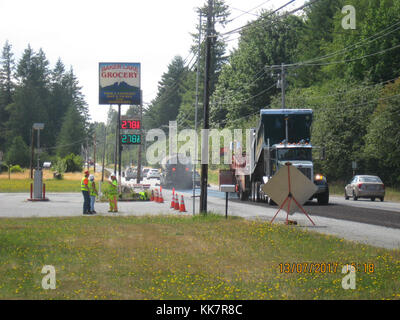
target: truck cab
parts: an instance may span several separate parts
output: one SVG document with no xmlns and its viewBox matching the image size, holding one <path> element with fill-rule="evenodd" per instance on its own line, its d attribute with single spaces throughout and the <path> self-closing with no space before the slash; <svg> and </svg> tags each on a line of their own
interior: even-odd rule
<svg viewBox="0 0 400 320">
<path fill-rule="evenodd" d="M 310 199 L 317 198 L 319 204 L 327 204 L 329 201 L 329 188 L 325 177 L 320 174 L 315 174 L 312 154 L 313 147 L 310 142 L 311 140 L 311 129 L 313 114 L 312 109 L 262 109 L 260 112 L 260 120 L 257 129 L 253 129 L 249 153 L 246 157 L 246 163 L 240 166 L 236 164 L 234 158 L 231 168 L 234 172 L 238 193 L 241 200 L 246 200 L 249 196 L 252 201 L 270 201 L 269 196 L 262 193 L 262 187 L 286 162 L 290 162 L 318 187 L 318 191 Z"/>
<path fill-rule="evenodd" d="M 320 174 L 314 174 L 314 167 L 312 155 L 313 146 L 307 141 L 302 140 L 297 143 L 291 143 L 285 144 L 284 142 L 272 146 L 270 154 L 271 154 L 270 160 L 271 174 L 269 177 L 273 176 L 281 167 L 285 166 L 285 163 L 289 162 L 300 171 L 318 187 L 317 191 L 310 200 L 316 198 L 319 204 L 327 204 L 329 201 L 329 188 L 325 177 Z M 265 184 L 268 180 L 268 177 L 263 176 L 263 181 Z"/>
</svg>

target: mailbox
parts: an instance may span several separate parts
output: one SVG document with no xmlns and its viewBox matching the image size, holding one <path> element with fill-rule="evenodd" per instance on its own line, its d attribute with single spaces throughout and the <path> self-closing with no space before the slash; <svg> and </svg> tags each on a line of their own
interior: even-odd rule
<svg viewBox="0 0 400 320">
<path fill-rule="evenodd" d="M 229 193 L 230 192 L 236 192 L 236 187 L 235 185 L 227 184 L 224 184 L 220 185 L 220 191 L 223 192 Z"/>
<path fill-rule="evenodd" d="M 226 193 L 226 199 L 225 214 L 226 219 L 228 216 L 228 196 L 229 192 L 235 192 L 236 190 L 236 186 L 232 184 L 223 184 L 221 185 L 220 186 L 220 191 Z"/>
</svg>

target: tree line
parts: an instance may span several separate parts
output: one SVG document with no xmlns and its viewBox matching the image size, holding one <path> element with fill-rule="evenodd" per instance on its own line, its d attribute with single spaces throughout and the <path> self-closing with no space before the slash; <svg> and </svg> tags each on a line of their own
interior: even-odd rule
<svg viewBox="0 0 400 320">
<path fill-rule="evenodd" d="M 286 91 L 286 108 L 311 108 L 315 111 L 311 143 L 325 148 L 325 160 L 316 163 L 318 169 L 331 180 L 349 180 L 352 175 L 352 161 L 357 161 L 358 173 L 379 174 L 388 185 L 400 185 L 400 127 L 400 59 L 400 2 L 393 0 L 328 0 L 310 1 L 303 10 L 292 13 L 264 10 L 256 20 L 251 21 L 237 32 L 229 30 L 230 10 L 223 0 L 215 0 L 214 4 L 213 35 L 210 124 L 214 128 L 248 128 L 257 126 L 259 110 L 265 108 L 281 108 L 281 90 L 276 86 L 283 63 L 288 83 Z M 147 128 L 161 127 L 176 119 L 180 130 L 194 127 L 195 88 L 197 65 L 194 61 L 177 56 L 171 62 L 160 80 L 157 96 L 145 109 L 144 123 Z M 200 70 L 199 121 L 202 119 L 202 96 L 204 61 L 204 40 L 200 52 Z M 355 29 L 344 28 L 343 20 L 349 19 L 348 12 L 341 12 L 347 4 L 355 8 Z M 227 43 L 238 37 L 238 47 L 226 53 Z M 198 35 L 197 30 L 193 35 L 192 55 L 197 55 L 197 41 Z M 198 10 L 204 13 L 208 10 L 206 5 Z M 205 20 L 201 30 L 205 34 Z"/>
<path fill-rule="evenodd" d="M 29 44 L 18 61 L 16 61 L 12 49 L 12 44 L 7 41 L 3 47 L 0 62 L 0 150 L 6 163 L 28 167 L 30 163 L 32 136 L 32 123 L 44 123 L 45 127 L 40 133 L 41 148 L 43 152 L 40 156 L 42 160 L 56 159 L 56 157 L 64 157 L 72 153 L 76 155 L 81 155 L 81 148 L 92 129 L 89 123 L 90 119 L 88 107 L 72 67 L 67 70 L 60 57 L 56 62 L 54 68 L 50 68 L 50 64 L 43 50 L 35 51 Z M 36 131 L 33 138 L 36 146 Z"/>
</svg>

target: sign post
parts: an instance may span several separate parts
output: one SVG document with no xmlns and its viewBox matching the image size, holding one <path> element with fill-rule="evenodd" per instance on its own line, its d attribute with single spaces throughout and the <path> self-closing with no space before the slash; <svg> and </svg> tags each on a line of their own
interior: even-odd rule
<svg viewBox="0 0 400 320">
<path fill-rule="evenodd" d="M 220 186 L 220 190 L 221 192 L 225 192 L 226 194 L 225 212 L 225 217 L 227 220 L 228 214 L 228 202 L 229 192 L 235 192 L 236 190 L 236 189 L 235 185 L 231 185 L 223 184 L 221 185 Z"/>
<path fill-rule="evenodd" d="M 34 201 L 48 201 L 48 200 L 45 196 L 45 186 L 43 183 L 43 174 L 42 170 L 40 166 L 40 130 L 44 130 L 44 123 L 34 123 L 32 127 L 32 130 L 37 130 L 37 167 L 34 173 L 33 182 L 33 187 L 31 184 L 31 198 L 27 200 Z M 33 136 L 33 131 L 32 134 Z"/>
<path fill-rule="evenodd" d="M 352 161 L 353 177 L 355 174 L 355 172 L 357 168 L 357 162 L 356 161 Z"/>
</svg>

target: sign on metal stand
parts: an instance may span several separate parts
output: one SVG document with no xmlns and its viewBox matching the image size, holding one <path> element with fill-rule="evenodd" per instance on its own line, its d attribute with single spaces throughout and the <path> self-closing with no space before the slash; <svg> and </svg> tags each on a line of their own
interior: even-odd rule
<svg viewBox="0 0 400 320">
<path fill-rule="evenodd" d="M 225 217 L 227 220 L 228 214 L 228 203 L 229 193 L 231 192 L 235 192 L 236 187 L 235 186 L 235 185 L 222 184 L 221 186 L 220 184 L 220 190 L 221 192 L 225 192 L 226 194 L 225 212 Z"/>
<path fill-rule="evenodd" d="M 117 171 L 117 162 L 119 167 L 119 178 L 121 182 L 121 161 L 122 141 L 128 141 L 133 144 L 137 144 L 138 139 L 141 140 L 137 135 L 124 135 L 122 138 L 120 134 L 121 126 L 121 105 L 141 105 L 141 67 L 140 63 L 123 63 L 119 62 L 115 63 L 111 62 L 99 63 L 99 104 L 110 105 L 117 104 L 118 106 L 117 128 L 115 145 L 116 151 L 114 171 Z"/>
<path fill-rule="evenodd" d="M 34 174 L 33 187 L 31 183 L 31 186 L 30 199 L 27 200 L 34 201 L 46 201 L 50 200 L 45 197 L 45 184 L 43 184 L 43 174 L 42 169 L 40 166 L 40 155 L 41 151 L 40 146 L 40 130 L 44 130 L 44 123 L 34 123 L 32 128 L 38 131 L 37 134 L 37 150 L 36 148 L 37 156 L 37 167 L 35 171 L 34 170 Z"/>
</svg>

